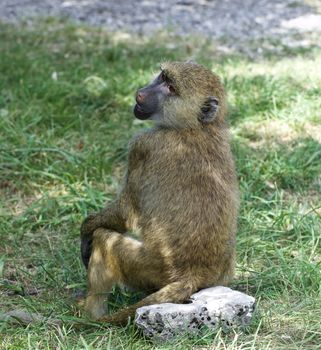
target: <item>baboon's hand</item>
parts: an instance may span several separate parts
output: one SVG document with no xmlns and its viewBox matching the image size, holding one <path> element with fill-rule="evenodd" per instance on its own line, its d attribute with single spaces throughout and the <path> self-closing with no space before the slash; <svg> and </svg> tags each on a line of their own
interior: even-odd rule
<svg viewBox="0 0 321 350">
<path fill-rule="evenodd" d="M 85 264 L 86 269 L 88 269 L 88 266 L 91 254 L 92 248 L 92 239 L 84 238 L 82 238 L 81 241 L 81 255 L 84 266 Z"/>
<path fill-rule="evenodd" d="M 81 226 L 81 254 L 82 260 L 86 268 L 88 268 L 88 266 L 91 254 L 92 246 L 92 237 L 93 233 L 97 227 L 97 220 L 94 220 L 97 218 L 97 214 L 91 214 L 84 220 Z"/>
</svg>

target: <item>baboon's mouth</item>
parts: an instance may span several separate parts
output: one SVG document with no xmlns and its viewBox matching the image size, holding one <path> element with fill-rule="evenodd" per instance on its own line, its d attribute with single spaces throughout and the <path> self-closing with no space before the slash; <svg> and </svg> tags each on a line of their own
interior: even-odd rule
<svg viewBox="0 0 321 350">
<path fill-rule="evenodd" d="M 136 118 L 143 120 L 145 120 L 151 117 L 152 113 L 148 111 L 145 111 L 142 106 L 137 103 L 134 108 L 134 114 Z"/>
</svg>

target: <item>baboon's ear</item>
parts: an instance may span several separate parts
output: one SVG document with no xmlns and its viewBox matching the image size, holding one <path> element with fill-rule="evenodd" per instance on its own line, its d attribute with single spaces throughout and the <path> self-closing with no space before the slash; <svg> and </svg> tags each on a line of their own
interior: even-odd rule
<svg viewBox="0 0 321 350">
<path fill-rule="evenodd" d="M 200 117 L 199 115 L 199 120 L 204 123 L 208 123 L 212 122 L 215 118 L 217 114 L 217 112 L 219 108 L 219 103 L 218 99 L 212 96 L 210 96 L 205 102 L 202 107 L 201 110 Z"/>
</svg>

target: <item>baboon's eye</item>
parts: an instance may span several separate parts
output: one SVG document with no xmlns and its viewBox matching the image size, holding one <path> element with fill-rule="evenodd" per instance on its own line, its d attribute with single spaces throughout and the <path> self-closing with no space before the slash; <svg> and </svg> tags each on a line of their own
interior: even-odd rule
<svg viewBox="0 0 321 350">
<path fill-rule="evenodd" d="M 169 83 L 167 84 L 168 86 L 169 91 L 173 94 L 177 94 L 176 93 L 175 87 L 171 84 Z"/>
<path fill-rule="evenodd" d="M 162 71 L 161 74 L 161 79 L 163 82 L 167 81 L 167 77 L 164 71 Z"/>
</svg>

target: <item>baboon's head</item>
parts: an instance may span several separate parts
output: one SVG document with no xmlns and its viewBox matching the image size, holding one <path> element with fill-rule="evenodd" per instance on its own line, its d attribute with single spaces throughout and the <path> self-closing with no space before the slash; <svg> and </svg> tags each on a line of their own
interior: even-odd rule
<svg viewBox="0 0 321 350">
<path fill-rule="evenodd" d="M 149 85 L 137 91 L 134 112 L 135 116 L 140 119 L 149 119 L 154 120 L 163 125 L 178 128 L 186 127 L 193 128 L 209 124 L 213 124 L 215 120 L 220 120 L 224 118 L 226 110 L 225 92 L 219 78 L 208 69 L 198 64 L 191 62 L 166 62 L 161 65 L 161 72 Z"/>
</svg>

